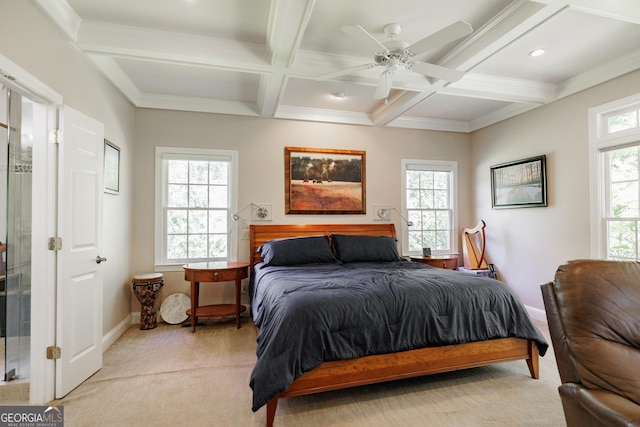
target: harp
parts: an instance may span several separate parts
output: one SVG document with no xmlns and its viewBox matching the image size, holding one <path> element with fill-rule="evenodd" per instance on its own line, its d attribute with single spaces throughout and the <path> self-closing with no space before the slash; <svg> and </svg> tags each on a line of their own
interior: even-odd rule
<svg viewBox="0 0 640 427">
<path fill-rule="evenodd" d="M 487 224 L 482 220 L 474 227 L 470 228 L 466 227 L 462 229 L 463 246 L 463 257 L 464 267 L 473 270 L 488 269 L 489 267 L 484 259 L 485 249 L 485 234 L 484 230 Z"/>
</svg>

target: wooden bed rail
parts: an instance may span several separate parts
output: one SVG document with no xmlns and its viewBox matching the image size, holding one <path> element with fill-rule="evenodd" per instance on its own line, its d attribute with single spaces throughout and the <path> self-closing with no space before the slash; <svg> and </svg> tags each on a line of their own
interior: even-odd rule
<svg viewBox="0 0 640 427">
<path fill-rule="evenodd" d="M 293 382 L 286 391 L 281 393 L 267 403 L 266 426 L 272 427 L 279 398 L 311 394 L 395 380 L 453 371 L 505 362 L 525 359 L 533 379 L 539 379 L 539 356 L 537 347 L 533 341 L 516 338 L 505 338 L 471 343 L 424 348 L 395 353 L 368 356 L 356 359 L 327 362 L 304 374 Z"/>
</svg>

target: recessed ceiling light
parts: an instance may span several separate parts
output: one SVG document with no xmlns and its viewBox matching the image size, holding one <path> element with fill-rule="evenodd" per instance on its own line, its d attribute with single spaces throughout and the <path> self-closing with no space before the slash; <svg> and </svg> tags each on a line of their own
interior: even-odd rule
<svg viewBox="0 0 640 427">
<path fill-rule="evenodd" d="M 349 95 L 345 92 L 335 92 L 337 93 L 333 93 L 332 96 L 337 99 L 344 99 Z"/>
<path fill-rule="evenodd" d="M 535 49 L 529 53 L 529 56 L 535 57 L 540 56 L 545 54 L 546 50 L 543 48 L 537 48 L 539 49 Z"/>
</svg>

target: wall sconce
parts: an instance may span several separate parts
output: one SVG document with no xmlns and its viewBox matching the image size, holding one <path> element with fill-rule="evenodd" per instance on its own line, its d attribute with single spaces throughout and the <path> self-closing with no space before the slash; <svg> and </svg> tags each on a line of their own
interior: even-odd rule
<svg viewBox="0 0 640 427">
<path fill-rule="evenodd" d="M 256 215 L 258 219 L 266 219 L 270 215 L 269 211 L 266 207 L 262 207 L 257 205 L 253 203 L 250 203 L 241 209 L 237 212 L 231 215 L 234 222 L 236 222 L 240 219 L 240 215 L 239 214 L 249 207 L 254 207 L 258 210 L 256 210 Z"/>
<path fill-rule="evenodd" d="M 414 223 L 406 218 L 394 207 L 379 207 L 378 209 L 377 207 L 376 215 L 381 219 L 386 219 L 390 216 L 390 211 L 394 211 L 406 222 L 407 226 L 411 227 L 415 224 Z"/>
</svg>

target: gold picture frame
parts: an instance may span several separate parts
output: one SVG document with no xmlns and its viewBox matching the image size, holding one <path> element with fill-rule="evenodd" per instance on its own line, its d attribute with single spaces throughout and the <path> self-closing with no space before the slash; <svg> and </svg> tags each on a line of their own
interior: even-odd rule
<svg viewBox="0 0 640 427">
<path fill-rule="evenodd" d="M 366 151 L 353 150 L 290 147 L 285 147 L 285 214 L 366 214 Z"/>
</svg>

